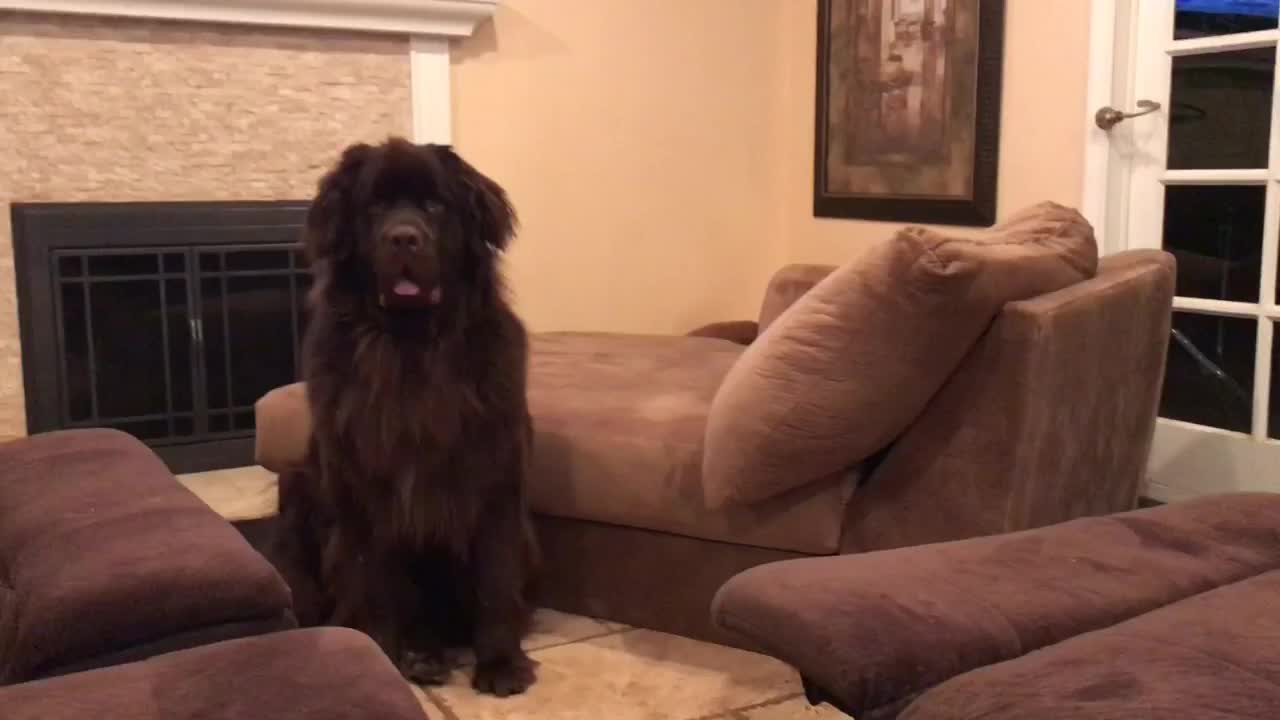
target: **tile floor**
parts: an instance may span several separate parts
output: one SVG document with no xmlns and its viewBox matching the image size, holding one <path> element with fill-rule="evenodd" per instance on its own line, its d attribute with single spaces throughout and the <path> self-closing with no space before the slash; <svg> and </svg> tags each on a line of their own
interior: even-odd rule
<svg viewBox="0 0 1280 720">
<path fill-rule="evenodd" d="M 763 656 L 665 634 L 542 609 L 525 644 L 538 666 L 539 682 L 524 695 L 502 700 L 476 694 L 470 687 L 470 670 L 464 664 L 444 687 L 414 688 L 428 718 L 435 720 L 761 720 L 833 720 L 847 717 L 829 708 L 811 708 L 802 697 L 799 680 L 787 666 Z M 265 517 L 275 512 L 276 498 L 275 476 L 261 468 L 245 468 L 182 476 L 181 481 L 216 510 L 233 521 Z"/>
</svg>

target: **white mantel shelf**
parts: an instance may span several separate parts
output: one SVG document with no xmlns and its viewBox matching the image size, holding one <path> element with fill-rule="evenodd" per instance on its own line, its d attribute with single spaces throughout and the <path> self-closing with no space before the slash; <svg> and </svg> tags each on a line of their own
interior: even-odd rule
<svg viewBox="0 0 1280 720">
<path fill-rule="evenodd" d="M 477 25 L 496 11 L 500 0 L 0 0 L 0 8 L 41 12 L 221 23 L 333 29 L 367 32 L 395 33 L 448 38 L 470 36 Z"/>
</svg>

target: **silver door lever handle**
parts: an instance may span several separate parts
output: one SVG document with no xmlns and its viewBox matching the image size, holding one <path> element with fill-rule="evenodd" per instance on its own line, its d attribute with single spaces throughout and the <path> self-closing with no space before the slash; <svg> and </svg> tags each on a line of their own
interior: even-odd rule
<svg viewBox="0 0 1280 720">
<path fill-rule="evenodd" d="M 1163 106 L 1158 102 L 1147 100 L 1140 100 L 1136 103 L 1139 110 L 1131 113 L 1126 113 L 1113 107 L 1107 106 L 1098 110 L 1095 115 L 1095 124 L 1103 130 L 1108 131 L 1124 120 L 1138 117 L 1158 111 Z"/>
</svg>

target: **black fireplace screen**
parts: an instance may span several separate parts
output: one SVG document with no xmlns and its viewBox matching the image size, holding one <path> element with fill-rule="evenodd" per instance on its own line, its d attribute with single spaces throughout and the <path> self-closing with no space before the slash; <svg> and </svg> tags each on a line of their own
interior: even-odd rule
<svg viewBox="0 0 1280 720">
<path fill-rule="evenodd" d="M 152 445 L 177 473 L 252 464 L 253 403 L 266 392 L 298 377 L 299 342 L 306 323 L 302 303 L 311 282 L 297 244 L 305 208 L 303 203 L 152 203 L 144 204 L 22 204 L 13 210 L 29 432 L 85 427 L 110 427 L 128 432 Z"/>
</svg>

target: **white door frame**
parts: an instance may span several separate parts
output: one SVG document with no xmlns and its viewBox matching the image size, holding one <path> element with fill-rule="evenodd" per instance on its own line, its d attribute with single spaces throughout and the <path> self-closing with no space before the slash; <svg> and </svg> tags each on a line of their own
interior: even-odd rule
<svg viewBox="0 0 1280 720">
<path fill-rule="evenodd" d="M 1096 128 L 1094 113 L 1107 104 L 1128 112 L 1136 107 L 1138 33 L 1143 26 L 1138 21 L 1138 0 L 1090 0 L 1090 18 L 1087 102 L 1084 114 L 1084 165 L 1081 212 L 1094 224 L 1103 254 L 1115 253 L 1128 247 L 1129 211 L 1135 201 L 1148 206 L 1150 197 L 1131 198 L 1131 177 L 1135 167 L 1132 159 L 1143 160 L 1132 133 L 1144 123 L 1122 123 L 1108 132 Z M 1273 476 L 1280 457 L 1280 446 L 1266 437 L 1262 397 L 1268 393 L 1271 379 L 1270 352 L 1261 352 L 1255 366 L 1253 442 L 1249 452 L 1239 452 L 1240 435 L 1170 420 L 1160 419 L 1157 430 L 1157 445 L 1150 461 L 1152 475 L 1173 477 L 1173 484 L 1150 483 L 1144 493 L 1158 500 L 1173 501 L 1205 493 L 1247 490 L 1280 491 Z M 1267 280 L 1277 260 L 1274 247 L 1263 259 L 1263 286 L 1259 298 L 1265 315 L 1280 319 L 1280 308 L 1275 305 L 1274 281 Z M 1267 169 L 1268 200 L 1264 232 L 1269 238 L 1280 234 L 1280 214 L 1275 211 L 1272 193 L 1280 192 Z M 1179 297 L 1177 307 L 1230 315 L 1217 301 Z M 1272 169 L 1280 164 L 1280 112 L 1272 113 Z M 1259 349 L 1271 346 L 1272 324 L 1259 321 Z M 1223 171 L 1223 180 L 1239 179 L 1240 171 Z M 1244 48 L 1257 38 L 1241 37 Z M 1280 97 L 1280 73 L 1277 73 L 1276 97 Z M 1161 34 L 1171 34 L 1171 28 L 1161 28 Z M 1197 170 L 1196 177 L 1207 175 Z"/>
<path fill-rule="evenodd" d="M 1082 116 L 1084 143 L 1084 159 L 1081 196 L 1081 212 L 1093 224 L 1102 254 L 1110 254 L 1125 249 L 1124 236 L 1128 202 L 1128 163 L 1124 153 L 1124 123 L 1109 132 L 1097 128 L 1095 114 L 1099 108 L 1109 105 L 1123 109 L 1131 107 L 1135 99 L 1131 97 L 1135 24 L 1131 20 L 1134 7 L 1133 0 L 1090 0 L 1090 19 L 1086 101 Z"/>
</svg>

